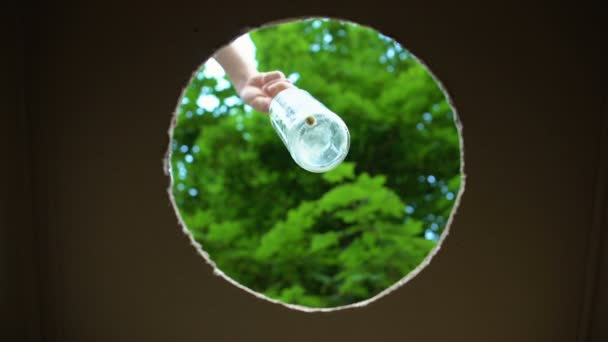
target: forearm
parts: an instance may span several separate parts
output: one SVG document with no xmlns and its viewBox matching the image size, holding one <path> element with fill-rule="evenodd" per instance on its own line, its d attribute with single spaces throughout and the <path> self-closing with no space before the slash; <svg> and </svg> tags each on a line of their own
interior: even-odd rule
<svg viewBox="0 0 608 342">
<path fill-rule="evenodd" d="M 283 73 L 278 71 L 265 72 L 261 73 L 256 70 L 255 59 L 244 57 L 248 55 L 242 53 L 238 47 L 233 43 L 222 48 L 218 51 L 213 56 L 226 72 L 237 93 L 246 104 L 263 113 L 268 113 L 271 102 L 278 92 L 292 86 Z"/>
<path fill-rule="evenodd" d="M 240 94 L 248 79 L 252 76 L 257 73 L 257 71 L 252 61 L 246 61 L 232 44 L 229 44 L 216 52 L 213 56 L 224 69 L 238 94 Z"/>
</svg>

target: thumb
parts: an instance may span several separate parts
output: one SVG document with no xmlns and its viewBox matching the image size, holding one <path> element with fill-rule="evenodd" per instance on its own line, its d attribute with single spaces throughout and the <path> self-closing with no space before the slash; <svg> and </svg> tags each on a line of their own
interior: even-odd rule
<svg viewBox="0 0 608 342">
<path fill-rule="evenodd" d="M 268 114 L 271 101 L 271 98 L 267 96 L 262 95 L 258 95 L 250 101 L 250 104 L 252 108 L 263 113 L 264 113 Z"/>
</svg>

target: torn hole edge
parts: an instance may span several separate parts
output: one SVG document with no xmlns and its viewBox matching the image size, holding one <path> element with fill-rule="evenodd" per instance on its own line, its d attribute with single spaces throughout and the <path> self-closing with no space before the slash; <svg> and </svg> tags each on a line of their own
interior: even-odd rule
<svg viewBox="0 0 608 342">
<path fill-rule="evenodd" d="M 334 17 L 306 16 L 287 19 L 274 20 L 256 27 L 248 27 L 239 31 L 239 35 L 232 39 L 228 43 L 215 48 L 208 58 L 196 68 L 180 95 L 172 115 L 168 131 L 169 145 L 162 162 L 165 175 L 169 177 L 170 182 L 167 191 L 175 215 L 180 229 L 186 236 L 199 255 L 213 268 L 213 274 L 222 278 L 229 283 L 259 299 L 291 309 L 307 313 L 324 312 L 334 312 L 348 309 L 364 307 L 386 296 L 404 285 L 413 279 L 428 266 L 439 251 L 450 232 L 454 217 L 459 210 L 466 186 L 465 160 L 463 130 L 461 118 L 450 94 L 445 86 L 436 76 L 429 67 L 427 63 L 417 55 L 407 50 L 426 70 L 440 88 L 453 112 L 453 120 L 458 133 L 460 160 L 460 170 L 461 184 L 449 217 L 437 244 L 414 269 L 392 285 L 366 300 L 346 305 L 326 308 L 316 308 L 282 302 L 255 291 L 226 275 L 215 263 L 189 230 L 182 219 L 172 191 L 174 183 L 171 167 L 171 160 L 173 132 L 177 123 L 178 109 L 188 86 L 197 75 L 202 66 L 211 58 L 216 51 L 232 42 L 248 32 L 262 28 L 297 21 L 313 19 L 327 19 L 340 21 L 370 28 L 400 44 L 398 40 L 381 32 L 372 26 Z"/>
</svg>

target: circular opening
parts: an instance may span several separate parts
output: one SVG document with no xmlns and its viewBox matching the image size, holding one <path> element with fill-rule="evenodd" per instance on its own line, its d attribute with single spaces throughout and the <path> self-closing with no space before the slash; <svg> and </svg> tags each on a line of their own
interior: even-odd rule
<svg viewBox="0 0 608 342">
<path fill-rule="evenodd" d="M 241 79 L 231 62 L 222 59 L 221 50 L 197 69 L 180 99 L 171 133 L 170 162 L 172 199 L 182 223 L 203 256 L 216 268 L 216 272 L 239 287 L 277 303 L 304 310 L 321 310 L 362 305 L 389 292 L 413 277 L 426 265 L 446 235 L 451 216 L 462 189 L 461 140 L 455 112 L 442 88 L 426 67 L 399 43 L 373 29 L 346 21 L 324 18 L 312 18 L 267 26 L 249 32 L 229 44 L 246 63 L 249 74 Z M 281 71 L 276 82 L 305 90 L 343 120 L 350 133 L 350 147 L 347 158 L 332 171 L 312 174 L 298 166 L 290 154 L 286 137 L 281 135 L 281 123 L 271 122 L 273 116 L 265 113 L 272 97 L 263 77 L 273 71 Z M 320 124 L 314 118 L 302 117 L 313 128 Z M 246 91 L 248 86 L 261 93 L 253 97 Z"/>
</svg>

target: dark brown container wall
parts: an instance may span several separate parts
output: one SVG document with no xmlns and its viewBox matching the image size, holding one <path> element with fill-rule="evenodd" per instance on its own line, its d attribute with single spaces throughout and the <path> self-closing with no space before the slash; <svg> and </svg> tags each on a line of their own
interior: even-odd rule
<svg viewBox="0 0 608 342">
<path fill-rule="evenodd" d="M 606 87 L 605 18 L 593 7 L 509 5 L 480 7 L 466 1 L 432 1 L 365 5 L 303 2 L 300 6 L 286 1 L 250 2 L 173 1 L 160 4 L 93 0 L 76 4 L 29 2 L 4 21 L 7 53 L 2 55 L 2 114 L 0 142 L 5 148 L 1 169 L 0 268 L 1 341 L 63 341 L 426 341 L 507 342 L 608 341 L 606 225 L 607 95 Z M 257 299 L 215 276 L 181 232 L 166 191 L 170 181 L 162 169 L 172 112 L 192 72 L 218 47 L 248 28 L 279 19 L 307 15 L 339 17 L 371 26 L 401 42 L 430 66 L 452 97 L 463 125 L 467 187 L 449 236 L 433 262 L 410 283 L 367 307 L 323 314 L 302 313 Z"/>
</svg>

